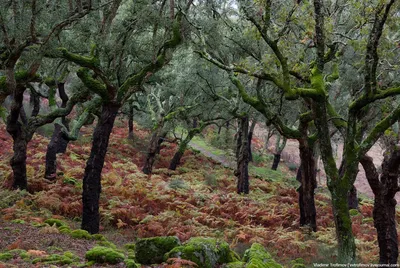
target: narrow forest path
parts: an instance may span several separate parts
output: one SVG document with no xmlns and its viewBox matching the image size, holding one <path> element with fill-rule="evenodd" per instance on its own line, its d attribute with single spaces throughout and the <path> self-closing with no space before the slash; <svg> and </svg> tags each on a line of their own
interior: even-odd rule
<svg viewBox="0 0 400 268">
<path fill-rule="evenodd" d="M 208 149 L 193 141 L 189 143 L 189 146 L 199 151 L 204 155 L 210 158 L 216 162 L 220 163 L 221 165 L 225 167 L 234 169 L 235 167 L 235 162 L 231 160 L 225 155 L 218 155 L 212 152 Z"/>
</svg>

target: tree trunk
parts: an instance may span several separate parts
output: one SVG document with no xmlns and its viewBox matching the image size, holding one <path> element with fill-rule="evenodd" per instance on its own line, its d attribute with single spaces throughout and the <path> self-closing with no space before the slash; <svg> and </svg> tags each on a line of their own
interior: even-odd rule
<svg viewBox="0 0 400 268">
<path fill-rule="evenodd" d="M 235 173 L 238 179 L 237 184 L 237 193 L 240 194 L 242 193 L 247 194 L 249 193 L 249 184 L 248 165 L 249 161 L 248 138 L 248 130 L 249 120 L 248 116 L 243 116 L 245 117 L 240 118 L 239 125 L 239 130 L 237 144 L 237 169 Z"/>
<path fill-rule="evenodd" d="M 101 174 L 108 146 L 109 138 L 112 131 L 115 119 L 120 106 L 112 103 L 107 103 L 103 105 L 99 120 L 93 134 L 93 139 L 91 153 L 86 165 L 83 181 L 83 187 L 82 200 L 83 204 L 82 229 L 87 231 L 92 234 L 99 233 L 99 200 L 101 189 Z"/>
<path fill-rule="evenodd" d="M 152 171 L 153 165 L 155 161 L 156 156 L 158 155 L 161 149 L 161 145 L 167 133 L 167 132 L 163 131 L 163 124 L 159 124 L 159 126 L 155 132 L 154 132 L 150 141 L 146 158 L 144 166 L 142 170 L 144 174 L 150 174 Z"/>
<path fill-rule="evenodd" d="M 278 154 L 274 154 L 273 164 L 272 165 L 271 169 L 273 170 L 277 170 L 278 167 L 280 162 L 281 154 L 282 153 L 276 153 Z"/>
<path fill-rule="evenodd" d="M 21 87 L 15 90 L 13 97 L 11 106 L 10 113 L 7 119 L 7 132 L 12 136 L 13 140 L 13 148 L 14 154 L 10 161 L 11 166 L 13 171 L 13 189 L 27 189 L 26 165 L 27 151 L 27 145 L 25 128 L 18 120 L 23 109 L 23 96 L 25 89 Z"/>
<path fill-rule="evenodd" d="M 179 164 L 182 157 L 186 149 L 188 144 L 192 138 L 191 138 L 187 140 L 186 141 L 187 137 L 184 141 L 183 140 L 179 146 L 179 148 L 177 151 L 174 155 L 170 163 L 169 168 L 171 170 L 176 170 L 176 168 Z"/>
<path fill-rule="evenodd" d="M 256 121 L 254 119 L 251 124 L 250 129 L 248 135 L 248 143 L 249 157 L 249 161 L 251 162 L 253 161 L 252 150 L 252 136 L 253 138 L 254 129 L 256 125 Z"/>
<path fill-rule="evenodd" d="M 358 201 L 357 190 L 355 186 L 353 185 L 348 194 L 348 203 L 349 209 L 358 209 Z"/>
<path fill-rule="evenodd" d="M 129 113 L 128 126 L 128 139 L 133 139 L 133 133 L 134 129 L 133 124 L 133 112 L 132 109 Z"/>
<path fill-rule="evenodd" d="M 306 140 L 300 138 L 299 142 L 300 156 L 301 162 L 298 174 L 301 183 L 301 187 L 299 189 L 299 195 L 300 217 L 300 225 L 303 226 L 308 225 L 314 232 L 317 230 L 316 221 L 316 211 L 314 199 L 314 191 L 317 185 L 316 178 L 316 169 L 313 148 Z"/>
<path fill-rule="evenodd" d="M 367 179 L 375 196 L 373 213 L 374 223 L 378 236 L 378 242 L 380 250 L 380 264 L 397 264 L 398 254 L 398 239 L 396 227 L 396 200 L 393 198 L 398 190 L 398 183 L 400 160 L 400 150 L 397 148 L 389 154 L 385 154 L 384 160 L 382 164 L 382 174 L 380 179 L 373 162 L 372 158 L 368 156 L 364 156 L 360 161 L 365 171 Z"/>
<path fill-rule="evenodd" d="M 51 140 L 48 145 L 47 150 L 46 157 L 45 178 L 49 180 L 52 180 L 56 179 L 56 174 L 57 170 L 56 166 L 57 158 L 57 153 L 63 153 L 65 152 L 68 145 L 68 140 L 64 139 L 62 131 L 62 126 L 56 123 L 54 125 L 54 129 L 53 134 Z"/>
<path fill-rule="evenodd" d="M 332 204 L 338 242 L 338 250 L 339 262 L 352 262 L 355 258 L 355 243 L 351 225 L 351 216 L 350 218 L 348 203 L 346 202 L 347 198 L 347 189 L 342 189 L 338 186 L 332 191 Z"/>
<path fill-rule="evenodd" d="M 65 153 L 68 146 L 69 140 L 65 139 L 62 131 L 62 126 L 56 123 L 54 125 L 54 129 L 52 137 L 48 145 L 46 155 L 45 179 L 52 180 L 56 179 L 57 167 L 56 169 L 57 157 L 57 153 Z M 61 106 L 63 108 L 65 108 L 69 99 L 69 98 L 65 91 L 65 83 L 59 83 L 57 84 L 59 95 L 62 101 Z M 62 122 L 67 129 L 69 129 L 69 123 L 65 116 L 62 118 Z"/>
</svg>

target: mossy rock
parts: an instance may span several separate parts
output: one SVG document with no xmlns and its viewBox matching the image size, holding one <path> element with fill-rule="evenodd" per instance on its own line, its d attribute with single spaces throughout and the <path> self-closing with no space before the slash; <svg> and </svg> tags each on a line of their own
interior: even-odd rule
<svg viewBox="0 0 400 268">
<path fill-rule="evenodd" d="M 232 252 L 229 247 L 228 243 L 212 238 L 195 237 L 197 238 L 192 238 L 186 242 L 183 246 L 179 246 L 173 249 L 164 256 L 164 260 L 171 258 L 180 258 L 184 259 L 189 260 L 196 263 L 199 267 L 208 268 L 216 267 L 217 265 L 231 262 L 236 261 Z"/>
<path fill-rule="evenodd" d="M 7 253 L 0 253 L 0 261 L 7 261 L 13 258 L 13 255 L 11 253 L 5 252 Z"/>
<path fill-rule="evenodd" d="M 85 257 L 88 261 L 93 261 L 96 263 L 103 263 L 116 264 L 124 260 L 124 254 L 120 253 L 113 249 L 107 247 L 97 246 L 93 248 L 86 252 Z"/>
<path fill-rule="evenodd" d="M 71 237 L 75 238 L 84 239 L 88 239 L 88 240 L 92 239 L 92 235 L 90 233 L 85 230 L 79 229 L 75 230 L 71 232 Z"/>
<path fill-rule="evenodd" d="M 246 250 L 243 259 L 243 261 L 247 262 L 246 268 L 281 268 L 282 266 L 274 261 L 271 256 L 265 249 L 262 245 L 258 243 L 254 243 L 251 247 L 250 249 Z"/>
<path fill-rule="evenodd" d="M 135 250 L 136 245 L 133 243 L 128 243 L 124 245 L 124 249 L 125 248 L 128 250 Z"/>
<path fill-rule="evenodd" d="M 125 262 L 125 266 L 128 268 L 140 268 L 141 266 L 141 265 L 136 263 L 134 260 L 130 259 L 126 259 Z"/>
<path fill-rule="evenodd" d="M 106 240 L 107 241 L 100 241 L 97 243 L 99 247 L 100 246 L 107 247 L 112 249 L 117 250 L 117 246 L 113 243 Z"/>
<path fill-rule="evenodd" d="M 360 214 L 358 210 L 356 209 L 350 209 L 349 212 L 350 216 L 356 216 Z"/>
<path fill-rule="evenodd" d="M 245 268 L 246 266 L 245 267 L 246 263 L 245 262 L 237 261 L 235 262 L 231 262 L 225 265 L 227 266 L 224 267 L 229 268 Z"/>
<path fill-rule="evenodd" d="M 165 237 L 157 237 L 138 239 L 135 246 L 135 253 L 136 259 L 139 263 L 144 264 L 155 264 L 162 263 L 164 254 L 165 254 L 181 244 L 178 238 L 174 236 L 167 236 Z"/>
<path fill-rule="evenodd" d="M 64 226 L 68 226 L 67 224 L 62 221 L 58 219 L 55 219 L 52 218 L 45 220 L 45 223 L 49 224 L 51 226 L 57 225 L 55 226 L 59 227 Z"/>
</svg>

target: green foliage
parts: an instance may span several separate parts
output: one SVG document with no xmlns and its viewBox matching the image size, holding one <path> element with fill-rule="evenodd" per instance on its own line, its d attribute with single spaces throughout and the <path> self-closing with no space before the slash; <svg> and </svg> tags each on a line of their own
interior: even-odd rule
<svg viewBox="0 0 400 268">
<path fill-rule="evenodd" d="M 199 267 L 210 268 L 215 267 L 220 264 L 228 263 L 234 261 L 234 255 L 231 251 L 228 244 L 226 242 L 218 241 L 217 239 L 211 238 L 196 237 L 190 239 L 183 245 L 175 248 L 169 252 L 164 256 L 164 260 L 171 258 L 181 258 L 195 262 Z"/>
<path fill-rule="evenodd" d="M 86 230 L 78 229 L 77 230 L 73 230 L 70 234 L 71 234 L 71 237 L 81 239 L 88 239 L 88 240 L 92 239 L 92 235 L 88 232 Z"/>
<path fill-rule="evenodd" d="M 247 262 L 247 263 L 246 267 L 251 268 L 268 267 L 277 268 L 281 268 L 282 266 L 275 262 L 270 255 L 261 244 L 255 243 L 251 246 L 251 248 L 247 250 L 246 251 L 244 255 L 243 260 Z"/>
<path fill-rule="evenodd" d="M 135 256 L 137 261 L 142 264 L 152 264 L 161 263 L 163 260 L 163 256 L 174 248 L 180 245 L 180 242 L 178 238 L 173 236 L 167 236 L 165 237 L 156 237 L 139 239 L 136 243 L 135 250 Z"/>
<path fill-rule="evenodd" d="M 11 253 L 5 252 L 7 253 L 0 253 L 0 261 L 7 261 L 13 258 L 13 255 Z"/>
<path fill-rule="evenodd" d="M 99 241 L 107 241 L 105 237 L 101 234 L 93 234 L 92 237 L 92 239 Z"/>
<path fill-rule="evenodd" d="M 204 176 L 205 181 L 206 185 L 211 186 L 209 187 L 214 188 L 218 186 L 218 182 L 217 177 L 214 173 L 205 173 Z"/>
<path fill-rule="evenodd" d="M 298 259 L 293 260 L 290 262 L 291 266 L 291 268 L 306 268 L 304 259 L 300 258 L 296 258 Z"/>
<path fill-rule="evenodd" d="M 356 209 L 350 209 L 349 212 L 350 216 L 356 216 L 360 214 L 358 210 Z"/>
<path fill-rule="evenodd" d="M 93 261 L 96 263 L 103 263 L 116 264 L 124 260 L 124 254 L 120 253 L 113 249 L 107 247 L 97 246 L 93 248 L 86 252 L 85 257 L 88 261 Z"/>
<path fill-rule="evenodd" d="M 61 232 L 59 233 L 64 233 L 69 234 L 71 233 L 71 229 L 67 226 L 61 226 L 57 229 Z"/>
</svg>

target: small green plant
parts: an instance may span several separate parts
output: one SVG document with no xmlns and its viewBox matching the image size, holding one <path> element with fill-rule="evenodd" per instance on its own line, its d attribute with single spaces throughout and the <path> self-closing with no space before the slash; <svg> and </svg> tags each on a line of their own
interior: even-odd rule
<svg viewBox="0 0 400 268">
<path fill-rule="evenodd" d="M 254 153 L 253 154 L 253 163 L 257 165 L 265 161 L 264 156 L 262 154 Z"/>
<path fill-rule="evenodd" d="M 79 229 L 75 230 L 71 232 L 71 237 L 75 238 L 84 239 L 92 239 L 92 237 L 90 233 L 85 230 Z"/>
</svg>

